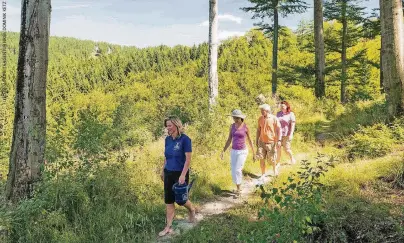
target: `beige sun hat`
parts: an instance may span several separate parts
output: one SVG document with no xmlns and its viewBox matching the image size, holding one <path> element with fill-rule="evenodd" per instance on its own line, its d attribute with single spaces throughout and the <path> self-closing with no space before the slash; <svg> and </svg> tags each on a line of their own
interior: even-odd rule
<svg viewBox="0 0 404 243">
<path fill-rule="evenodd" d="M 246 118 L 246 115 L 243 114 L 241 110 L 237 109 L 236 109 L 234 110 L 233 110 L 230 116 L 234 117 L 238 117 L 244 119 Z"/>
</svg>

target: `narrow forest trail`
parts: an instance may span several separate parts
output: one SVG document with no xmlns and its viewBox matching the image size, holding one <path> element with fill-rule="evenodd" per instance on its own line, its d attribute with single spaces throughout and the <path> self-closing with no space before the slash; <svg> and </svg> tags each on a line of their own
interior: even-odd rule
<svg viewBox="0 0 404 243">
<path fill-rule="evenodd" d="M 213 201 L 207 202 L 201 205 L 196 216 L 196 223 L 189 223 L 187 219 L 175 219 L 173 225 L 174 233 L 163 237 L 155 237 L 157 238 L 151 242 L 156 243 L 160 243 L 173 242 L 174 237 L 178 236 L 191 229 L 198 225 L 202 220 L 209 220 L 209 217 L 215 215 L 226 213 L 230 209 L 247 202 L 247 200 L 255 191 L 260 189 L 257 185 L 259 176 L 257 175 L 251 177 L 245 178 L 242 189 L 240 197 L 236 198 L 233 193 L 228 192 L 224 193 Z M 273 177 L 272 166 L 267 169 L 267 174 L 265 184 L 270 183 Z M 307 159 L 308 155 L 307 153 L 299 153 L 295 155 L 296 160 L 299 161 Z M 282 174 L 282 167 L 286 167 L 291 165 L 282 165 L 280 172 Z M 259 163 L 256 164 L 259 166 Z"/>
</svg>

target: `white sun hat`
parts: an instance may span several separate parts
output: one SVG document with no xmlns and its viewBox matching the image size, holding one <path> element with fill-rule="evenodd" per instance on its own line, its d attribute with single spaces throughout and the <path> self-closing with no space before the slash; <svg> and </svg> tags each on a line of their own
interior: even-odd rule
<svg viewBox="0 0 404 243">
<path fill-rule="evenodd" d="M 243 114 L 241 110 L 237 109 L 236 109 L 234 110 L 233 110 L 230 116 L 234 117 L 238 117 L 244 119 L 246 118 L 246 115 Z"/>
</svg>

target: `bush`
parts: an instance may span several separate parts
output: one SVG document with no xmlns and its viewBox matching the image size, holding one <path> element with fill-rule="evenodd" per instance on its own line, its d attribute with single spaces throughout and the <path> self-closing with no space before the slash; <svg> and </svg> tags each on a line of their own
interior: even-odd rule
<svg viewBox="0 0 404 243">
<path fill-rule="evenodd" d="M 319 111 L 324 114 L 326 118 L 330 120 L 334 119 L 342 114 L 344 111 L 345 110 L 343 105 L 337 101 L 329 99 L 319 99 L 321 100 L 317 100 L 315 106 L 318 110 Z"/>
<path fill-rule="evenodd" d="M 315 239 L 321 230 L 325 216 L 322 209 L 323 199 L 322 192 L 325 186 L 320 183 L 320 177 L 324 175 L 328 170 L 329 166 L 333 166 L 333 158 L 326 160 L 324 155 L 317 155 L 316 162 L 313 166 L 307 161 L 303 161 L 299 171 L 295 174 L 289 175 L 286 181 L 281 184 L 275 180 L 267 190 L 261 185 L 261 196 L 267 206 L 261 209 L 259 213 L 259 217 L 264 219 L 266 223 L 263 227 L 261 231 L 252 237 L 251 235 L 240 237 L 245 242 L 257 241 L 268 242 L 272 241 L 279 242 L 309 241 Z"/>
<path fill-rule="evenodd" d="M 346 105 L 345 112 L 335 118 L 331 123 L 331 130 L 338 134 L 340 136 L 352 135 L 362 126 L 370 126 L 379 123 L 384 123 L 387 121 L 386 106 L 384 99 L 377 101 L 373 101 L 359 102 L 351 104 Z"/>
<path fill-rule="evenodd" d="M 294 86 L 290 85 L 286 86 L 280 85 L 278 88 L 278 95 L 281 100 L 294 100 L 302 103 L 308 105 L 312 105 L 316 102 L 316 98 L 315 98 L 313 89 L 311 89 L 301 86 Z"/>
<path fill-rule="evenodd" d="M 351 138 L 348 142 L 348 154 L 350 159 L 363 158 L 374 158 L 383 156 L 390 152 L 395 142 L 393 138 L 390 129 L 386 125 L 382 124 L 377 124 L 370 127 L 362 128 L 355 134 L 351 136 Z"/>
<path fill-rule="evenodd" d="M 392 124 L 391 127 L 392 133 L 395 140 L 400 141 L 404 141 L 404 118 L 400 118 L 402 119 L 395 119 Z"/>
<path fill-rule="evenodd" d="M 155 206 L 143 203 L 138 200 L 138 196 L 144 196 L 130 182 L 133 177 L 124 163 L 111 163 L 107 165 L 99 165 L 98 169 L 91 172 L 80 170 L 69 172 L 67 170 L 61 171 L 54 177 L 51 173 L 38 188 L 34 198 L 24 201 L 6 216 L 11 242 L 114 242 L 118 241 L 127 242 L 143 242 L 149 240 L 155 231 L 155 227 L 162 227 L 164 214 L 161 213 L 163 204 Z M 151 186 L 149 192 L 152 198 L 156 193 Z"/>
</svg>

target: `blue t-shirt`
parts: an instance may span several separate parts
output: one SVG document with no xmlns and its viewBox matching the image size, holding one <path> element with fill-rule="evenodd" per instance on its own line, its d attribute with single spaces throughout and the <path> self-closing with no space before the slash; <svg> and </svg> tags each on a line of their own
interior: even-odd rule
<svg viewBox="0 0 404 243">
<path fill-rule="evenodd" d="M 187 135 L 183 134 L 180 135 L 180 136 L 174 139 L 170 136 L 167 136 L 165 140 L 165 153 L 166 162 L 165 169 L 169 170 L 170 171 L 181 171 L 183 170 L 186 159 L 185 153 L 188 152 L 192 152 L 192 145 L 191 140 Z"/>
</svg>

